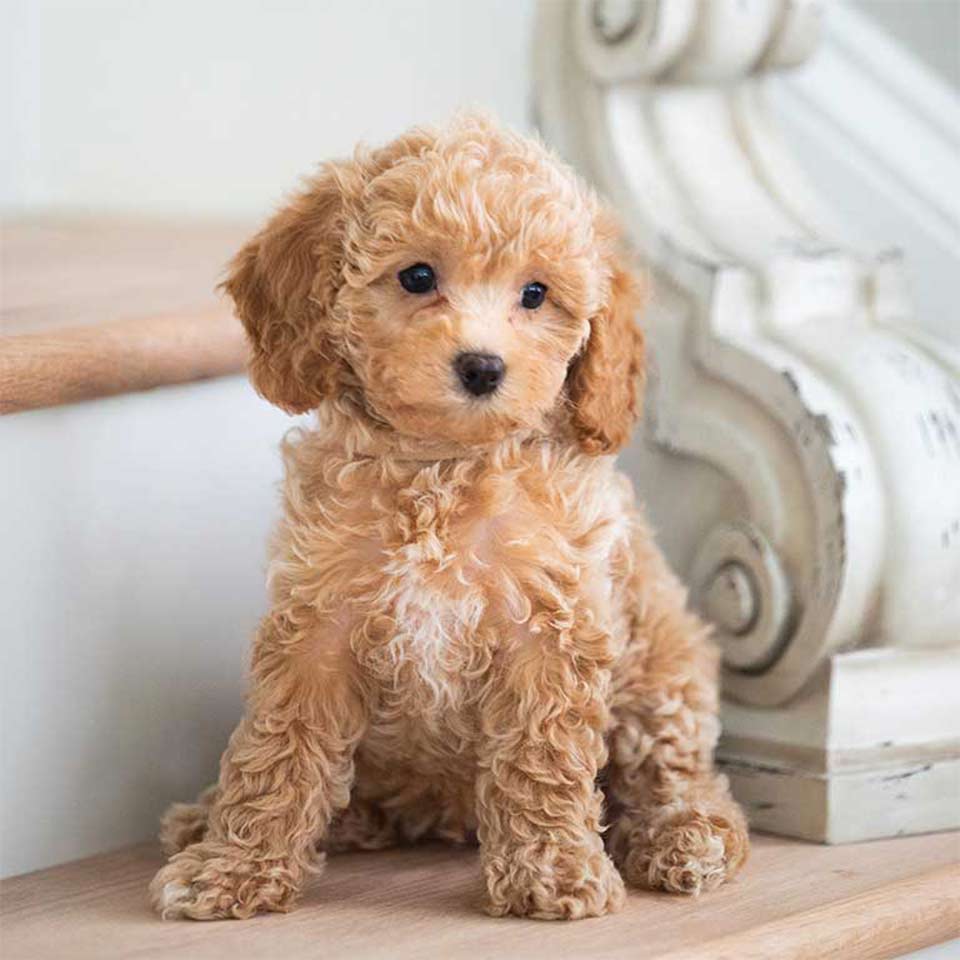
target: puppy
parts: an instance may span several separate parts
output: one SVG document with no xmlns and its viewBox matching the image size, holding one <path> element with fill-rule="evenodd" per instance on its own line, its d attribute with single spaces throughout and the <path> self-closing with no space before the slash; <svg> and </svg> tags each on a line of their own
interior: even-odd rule
<svg viewBox="0 0 960 960">
<path fill-rule="evenodd" d="M 316 411 L 316 425 L 286 440 L 284 512 L 269 573 L 272 606 L 255 639 L 247 710 L 223 757 L 219 783 L 193 805 L 174 805 L 164 818 L 162 838 L 172 857 L 151 885 L 153 903 L 163 916 L 210 919 L 288 910 L 327 850 L 380 848 L 428 839 L 479 843 L 490 914 L 575 919 L 615 911 L 624 901 L 624 882 L 690 894 L 713 888 L 737 872 L 749 851 L 745 820 L 711 763 L 717 732 L 717 657 L 702 623 L 685 609 L 685 593 L 664 562 L 612 456 L 626 441 L 637 412 L 644 343 L 635 321 L 643 290 L 619 251 L 616 227 L 591 191 L 541 145 L 475 117 L 461 117 L 441 133 L 417 129 L 383 148 L 327 165 L 235 256 L 225 285 L 250 338 L 252 381 L 262 396 L 290 412 Z"/>
</svg>

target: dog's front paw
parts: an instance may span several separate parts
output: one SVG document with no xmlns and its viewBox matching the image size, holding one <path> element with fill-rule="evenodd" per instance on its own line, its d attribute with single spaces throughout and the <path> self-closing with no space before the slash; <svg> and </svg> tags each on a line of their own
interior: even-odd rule
<svg viewBox="0 0 960 960">
<path fill-rule="evenodd" d="M 624 884 L 616 867 L 598 844 L 596 849 L 569 849 L 548 845 L 493 854 L 485 857 L 485 871 L 489 896 L 487 912 L 495 917 L 510 914 L 540 919 L 578 919 L 598 916 L 619 910 L 625 899 Z"/>
<path fill-rule="evenodd" d="M 720 812 L 693 807 L 664 812 L 647 822 L 622 821 L 614 832 L 620 834 L 621 868 L 627 881 L 632 884 L 679 893 L 696 895 L 716 888 L 736 874 L 746 859 L 749 849 L 749 840 L 745 822 L 738 808 L 730 801 L 729 809 Z"/>
<path fill-rule="evenodd" d="M 150 897 L 155 908 L 164 919 L 183 918 L 206 920 L 228 918 L 245 919 L 260 911 L 286 912 L 292 907 L 299 891 L 299 877 L 284 860 L 254 860 L 242 850 L 220 843 L 204 842 L 191 845 L 173 857 L 155 876 L 150 886 Z"/>
</svg>

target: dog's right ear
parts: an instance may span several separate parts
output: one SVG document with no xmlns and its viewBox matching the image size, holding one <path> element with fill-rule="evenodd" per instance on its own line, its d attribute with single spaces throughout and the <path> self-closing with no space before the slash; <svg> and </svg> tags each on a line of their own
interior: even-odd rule
<svg viewBox="0 0 960 960">
<path fill-rule="evenodd" d="M 290 203 L 273 216 L 267 224 L 232 260 L 227 278 L 221 286 L 232 298 L 251 344 L 249 373 L 256 390 L 266 399 L 289 412 L 299 413 L 313 408 L 335 389 L 339 352 L 331 338 L 331 310 L 341 284 L 344 191 L 352 176 L 348 164 L 327 164 Z"/>
</svg>

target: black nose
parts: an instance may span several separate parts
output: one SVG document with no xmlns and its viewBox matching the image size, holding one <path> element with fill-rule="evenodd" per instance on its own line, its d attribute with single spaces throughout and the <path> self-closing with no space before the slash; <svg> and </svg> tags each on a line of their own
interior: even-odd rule
<svg viewBox="0 0 960 960">
<path fill-rule="evenodd" d="M 461 353 L 454 362 L 454 367 L 464 388 L 476 397 L 494 392 L 503 380 L 505 371 L 505 366 L 501 357 L 495 355 L 482 353 Z"/>
</svg>

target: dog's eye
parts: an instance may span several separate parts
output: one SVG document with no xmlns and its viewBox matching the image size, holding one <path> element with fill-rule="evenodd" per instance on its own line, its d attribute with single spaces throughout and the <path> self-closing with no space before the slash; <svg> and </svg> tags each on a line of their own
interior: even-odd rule
<svg viewBox="0 0 960 960">
<path fill-rule="evenodd" d="M 534 310 L 543 304 L 548 289 L 544 284 L 534 281 L 525 285 L 522 290 L 521 305 L 526 309 Z"/>
<path fill-rule="evenodd" d="M 398 279 L 405 290 L 411 293 L 418 294 L 428 293 L 436 288 L 436 276 L 433 269 L 426 263 L 418 263 L 399 271 Z"/>
</svg>

